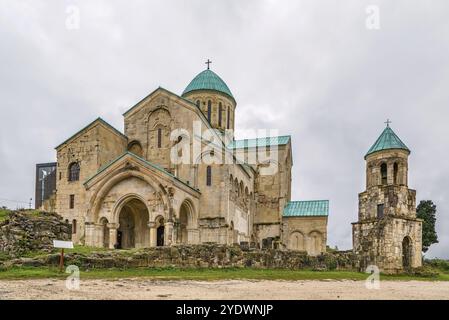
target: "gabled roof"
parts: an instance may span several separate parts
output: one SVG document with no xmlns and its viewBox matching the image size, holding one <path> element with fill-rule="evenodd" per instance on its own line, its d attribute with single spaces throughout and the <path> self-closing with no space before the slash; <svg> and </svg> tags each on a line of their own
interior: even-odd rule
<svg viewBox="0 0 449 320">
<path fill-rule="evenodd" d="M 98 117 L 98 118 L 91 122 L 87 125 L 78 131 L 70 137 L 63 142 L 54 148 L 57 149 L 64 144 L 68 143 L 70 141 L 75 138 L 80 134 L 92 126 L 96 123 L 100 123 L 104 125 L 108 128 L 110 129 L 117 134 L 121 136 L 125 139 L 127 139 L 127 137 L 122 133 L 104 120 L 100 117 Z"/>
<path fill-rule="evenodd" d="M 208 90 L 217 91 L 225 94 L 235 100 L 230 90 L 224 81 L 215 73 L 211 70 L 207 69 L 198 74 L 188 85 L 183 92 L 182 95 L 183 96 L 188 93 L 193 91 L 204 90 Z"/>
<path fill-rule="evenodd" d="M 289 135 L 285 136 L 267 137 L 251 139 L 235 140 L 229 143 L 227 147 L 231 149 L 249 148 L 256 147 L 262 147 L 273 146 L 284 145 L 288 144 L 292 136 Z"/>
<path fill-rule="evenodd" d="M 199 192 L 199 190 L 194 188 L 182 180 L 178 178 L 158 165 L 148 161 L 138 156 L 131 152 L 127 151 L 126 152 L 100 168 L 96 174 L 89 178 L 84 182 L 84 185 L 88 184 L 91 181 L 107 169 L 120 160 L 126 156 L 130 156 L 140 161 L 145 165 L 152 168 L 157 170 L 165 175 L 178 181 L 189 188 L 197 192 Z"/>
<path fill-rule="evenodd" d="M 316 216 L 328 216 L 329 212 L 329 200 L 314 200 L 312 201 L 292 201 L 288 202 L 284 209 L 283 214 L 284 217 L 293 217 Z"/>
<path fill-rule="evenodd" d="M 384 150 L 393 149 L 401 149 L 410 152 L 408 148 L 394 132 L 388 125 L 387 126 L 379 137 L 373 145 L 369 150 L 365 156 L 365 157 L 373 153 Z"/>
</svg>

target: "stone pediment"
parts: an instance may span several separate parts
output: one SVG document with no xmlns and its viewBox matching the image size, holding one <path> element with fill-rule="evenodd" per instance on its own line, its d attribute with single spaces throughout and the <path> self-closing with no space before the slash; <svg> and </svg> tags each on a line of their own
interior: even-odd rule
<svg viewBox="0 0 449 320">
<path fill-rule="evenodd" d="M 130 152 L 126 152 L 103 167 L 93 176 L 83 183 L 87 190 L 104 180 L 110 178 L 113 176 L 121 174 L 125 172 L 138 172 L 144 175 L 150 176 L 163 185 L 174 185 L 182 188 L 191 193 L 199 194 L 199 190 L 193 188 L 170 173 L 163 168 L 144 159 Z"/>
</svg>

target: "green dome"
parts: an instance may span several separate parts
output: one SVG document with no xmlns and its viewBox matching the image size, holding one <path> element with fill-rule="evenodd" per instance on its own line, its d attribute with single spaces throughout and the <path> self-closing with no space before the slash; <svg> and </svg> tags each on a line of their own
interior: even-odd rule
<svg viewBox="0 0 449 320">
<path fill-rule="evenodd" d="M 380 136 L 369 150 L 365 156 L 365 157 L 373 153 L 384 150 L 393 149 L 401 149 L 410 152 L 408 148 L 394 132 L 389 126 L 387 126 Z"/>
<path fill-rule="evenodd" d="M 189 84 L 183 92 L 182 95 L 183 96 L 190 92 L 200 90 L 211 90 L 220 92 L 226 94 L 234 100 L 234 98 L 230 90 L 224 81 L 215 73 L 211 70 L 207 69 L 197 75 Z"/>
</svg>

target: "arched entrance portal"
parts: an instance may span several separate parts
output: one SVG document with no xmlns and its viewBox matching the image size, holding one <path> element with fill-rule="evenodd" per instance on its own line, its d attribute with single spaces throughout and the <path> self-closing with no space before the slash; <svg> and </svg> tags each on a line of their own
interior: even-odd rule
<svg viewBox="0 0 449 320">
<path fill-rule="evenodd" d="M 411 267 L 412 247 L 412 245 L 410 237 L 406 236 L 403 240 L 402 245 L 402 252 L 403 268 L 406 269 L 410 269 Z"/>
<path fill-rule="evenodd" d="M 149 215 L 147 208 L 143 202 L 134 198 L 124 204 L 120 210 L 118 219 L 119 221 L 119 227 L 117 233 L 117 248 L 121 249 L 149 247 L 150 243 L 150 234 L 148 225 Z"/>
</svg>

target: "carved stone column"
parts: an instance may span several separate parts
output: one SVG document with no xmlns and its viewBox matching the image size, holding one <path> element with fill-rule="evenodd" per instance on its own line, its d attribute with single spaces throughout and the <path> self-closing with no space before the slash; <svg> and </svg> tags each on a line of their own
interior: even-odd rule
<svg viewBox="0 0 449 320">
<path fill-rule="evenodd" d="M 156 247 L 157 245 L 157 234 L 156 223 L 154 222 L 148 222 L 147 226 L 150 228 L 150 247 Z"/>
<path fill-rule="evenodd" d="M 164 223 L 164 246 L 170 246 L 173 242 L 173 222 L 171 221 Z"/>
<path fill-rule="evenodd" d="M 117 236 L 119 225 L 118 223 L 108 223 L 107 226 L 109 230 L 109 247 L 110 249 L 114 249 L 116 244 L 117 244 Z"/>
</svg>

